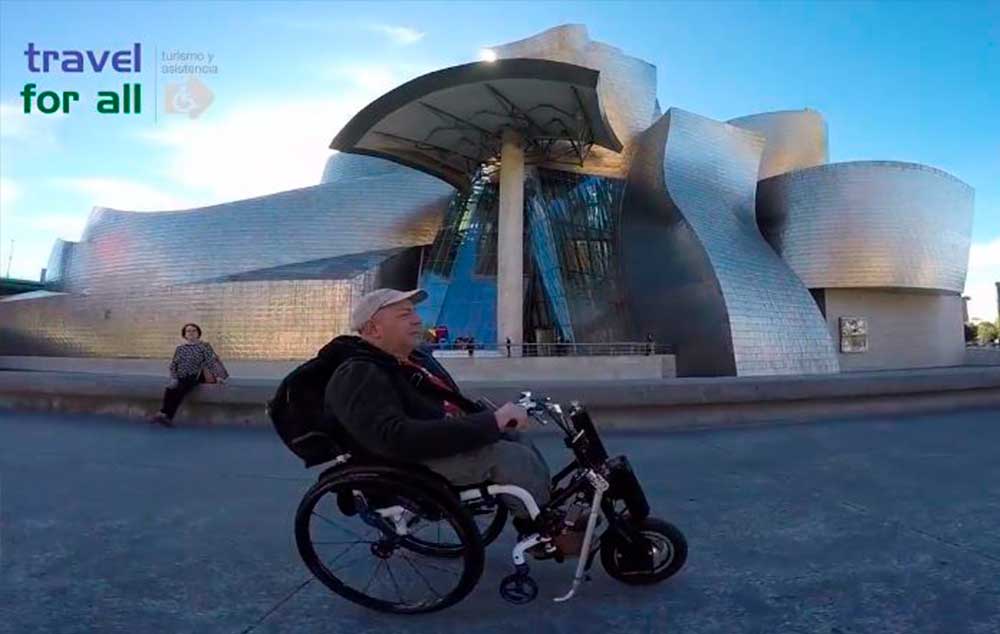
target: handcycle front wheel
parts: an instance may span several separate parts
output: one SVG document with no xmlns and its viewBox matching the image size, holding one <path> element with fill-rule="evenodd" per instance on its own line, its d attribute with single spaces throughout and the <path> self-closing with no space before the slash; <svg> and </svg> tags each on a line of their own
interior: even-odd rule
<svg viewBox="0 0 1000 634">
<path fill-rule="evenodd" d="M 631 585 L 647 585 L 657 583 L 670 577 L 680 570 L 686 562 L 688 547 L 683 533 L 675 526 L 665 521 L 652 517 L 647 517 L 633 526 L 646 541 L 643 545 L 651 550 L 643 552 L 634 552 L 634 548 L 619 536 L 608 531 L 602 536 L 600 544 L 600 553 L 602 565 L 609 576 L 621 582 Z"/>
<path fill-rule="evenodd" d="M 425 486 L 381 473 L 348 470 L 321 480 L 308 490 L 300 503 L 295 520 L 296 544 L 303 560 L 312 573 L 333 592 L 357 604 L 382 612 L 405 614 L 428 613 L 446 608 L 461 600 L 474 588 L 482 574 L 485 560 L 483 544 L 476 526 L 454 499 L 432 486 Z M 420 551 L 407 542 L 405 532 L 384 515 L 385 506 L 390 500 L 393 507 L 418 510 L 407 515 L 409 521 L 417 518 L 439 523 L 446 538 L 462 546 L 456 555 L 445 558 Z M 352 501 L 352 507 L 344 513 L 344 500 Z"/>
</svg>

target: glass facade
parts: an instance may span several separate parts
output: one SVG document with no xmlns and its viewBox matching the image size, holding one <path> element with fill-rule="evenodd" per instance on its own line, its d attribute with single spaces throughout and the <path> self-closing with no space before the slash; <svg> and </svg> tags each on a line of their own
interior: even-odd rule
<svg viewBox="0 0 1000 634">
<path fill-rule="evenodd" d="M 430 297 L 418 307 L 426 325 L 447 325 L 451 337 L 474 337 L 477 342 L 492 343 L 496 341 L 496 246 L 497 240 L 498 184 L 481 170 L 468 191 L 457 193 L 450 204 L 440 229 L 429 250 L 423 266 L 420 284 Z"/>
<path fill-rule="evenodd" d="M 525 342 L 599 342 L 625 339 L 627 322 L 617 266 L 617 236 L 624 186 L 621 180 L 543 169 L 528 169 L 525 179 L 525 256 Z M 456 194 L 426 258 L 420 284 L 431 296 L 420 308 L 427 325 L 446 325 L 452 337 L 473 336 L 478 343 L 496 343 L 497 218 L 499 201 L 499 188 L 495 171 L 481 170 L 468 191 Z"/>
</svg>

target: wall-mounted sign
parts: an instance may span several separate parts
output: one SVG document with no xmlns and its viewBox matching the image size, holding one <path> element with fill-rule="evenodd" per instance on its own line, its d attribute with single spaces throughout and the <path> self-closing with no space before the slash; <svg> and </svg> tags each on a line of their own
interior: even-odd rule
<svg viewBox="0 0 1000 634">
<path fill-rule="evenodd" d="M 865 318 L 853 317 L 839 317 L 840 333 L 840 352 L 845 353 L 861 353 L 868 351 L 868 337 L 867 322 Z"/>
</svg>

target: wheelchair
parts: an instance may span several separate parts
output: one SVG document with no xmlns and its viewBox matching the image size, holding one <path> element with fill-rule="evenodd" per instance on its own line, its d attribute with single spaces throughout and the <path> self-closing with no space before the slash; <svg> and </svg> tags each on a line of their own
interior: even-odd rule
<svg viewBox="0 0 1000 634">
<path fill-rule="evenodd" d="M 328 444 L 331 463 L 304 496 L 295 515 L 295 541 L 301 557 L 313 575 L 338 596 L 376 611 L 400 614 L 419 614 L 442 610 L 459 602 L 473 590 L 484 572 L 485 548 L 501 534 L 508 520 L 508 510 L 498 495 L 513 496 L 522 502 L 530 515 L 529 530 L 521 532 L 511 554 L 514 571 L 500 582 L 500 595 L 511 604 L 525 604 L 537 598 L 538 586 L 530 574 L 528 558 L 565 560 L 553 541 L 572 525 L 587 523 L 576 569 L 569 592 L 553 600 L 564 602 L 574 597 L 599 553 L 603 569 L 615 580 L 632 585 L 655 584 L 672 576 L 684 566 L 688 547 L 683 533 L 672 524 L 650 516 L 646 497 L 625 456 L 609 457 L 586 410 L 574 401 L 566 414 L 558 403 L 523 392 L 519 402 L 540 425 L 555 423 L 564 433 L 564 443 L 574 456 L 571 462 L 552 478 L 553 492 L 550 501 L 540 507 L 529 493 L 520 487 L 489 482 L 457 487 L 422 465 L 390 462 L 367 454 L 348 438 L 312 432 L 294 442 Z M 595 534 L 599 522 L 606 525 L 599 536 Z"/>
</svg>

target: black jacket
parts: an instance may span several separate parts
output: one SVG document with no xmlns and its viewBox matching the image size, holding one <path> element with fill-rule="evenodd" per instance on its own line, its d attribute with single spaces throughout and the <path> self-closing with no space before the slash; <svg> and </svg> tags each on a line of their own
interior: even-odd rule
<svg viewBox="0 0 1000 634">
<path fill-rule="evenodd" d="M 417 370 L 405 367 L 392 356 L 358 337 L 342 336 L 336 338 L 320 351 L 319 356 L 335 359 L 339 366 L 326 386 L 324 406 L 325 414 L 334 418 L 362 448 L 372 453 L 392 459 L 414 462 L 444 457 L 476 449 L 498 441 L 501 436 L 493 413 L 463 397 L 451 377 L 429 353 L 418 350 L 411 357 L 411 361 L 423 367 L 448 384 L 455 391 L 447 392 L 437 387 Z M 445 396 L 468 412 L 476 412 L 463 416 L 446 418 L 443 403 Z"/>
</svg>

